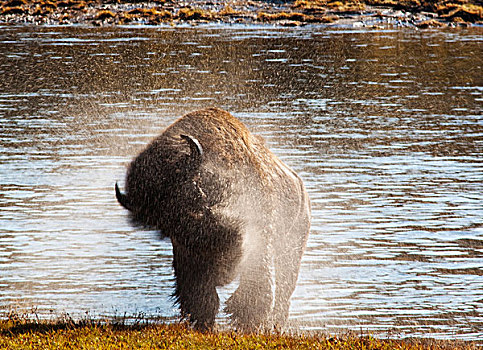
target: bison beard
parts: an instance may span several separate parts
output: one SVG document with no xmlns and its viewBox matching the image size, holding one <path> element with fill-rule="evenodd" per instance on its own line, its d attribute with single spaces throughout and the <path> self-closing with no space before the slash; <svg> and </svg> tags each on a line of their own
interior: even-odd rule
<svg viewBox="0 0 483 350">
<path fill-rule="evenodd" d="M 239 287 L 226 302 L 226 311 L 230 314 L 234 326 L 243 331 L 253 331 L 283 326 L 288 317 L 290 298 L 294 290 L 310 226 L 310 208 L 308 196 L 299 177 L 267 149 L 261 138 L 253 136 L 239 120 L 221 109 L 211 108 L 187 114 L 172 124 L 131 162 L 127 174 L 125 195 L 115 186 L 117 200 L 122 206 L 129 210 L 134 220 L 155 228 L 171 239 L 173 247 L 173 264 L 176 282 L 175 296 L 183 317 L 188 319 L 197 329 L 212 329 L 219 306 L 219 299 L 215 288 L 229 283 L 239 275 Z"/>
</svg>

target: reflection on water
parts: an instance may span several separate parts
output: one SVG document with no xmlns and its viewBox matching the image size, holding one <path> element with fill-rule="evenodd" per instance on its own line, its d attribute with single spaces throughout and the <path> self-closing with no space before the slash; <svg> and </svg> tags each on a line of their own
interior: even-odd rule
<svg viewBox="0 0 483 350">
<path fill-rule="evenodd" d="M 143 28 L 25 27 L 0 27 L 0 304 L 3 309 L 37 307 L 41 316 L 64 312 L 77 316 L 87 311 L 96 317 L 138 313 L 171 318 L 177 314 L 170 297 L 173 285 L 170 243 L 159 239 L 155 232 L 131 226 L 114 196 L 113 183 L 124 178 L 125 167 L 142 146 L 180 115 L 202 106 L 217 105 L 232 112 L 265 138 L 271 148 L 302 175 L 312 196 L 313 226 L 291 310 L 291 322 L 302 330 L 360 329 L 384 335 L 410 335 L 483 340 L 483 127 L 482 108 L 483 96 L 481 28 L 453 31 L 364 31 L 330 30 L 314 27 L 287 30 L 254 27 Z M 232 286 L 220 290 L 224 300 Z"/>
</svg>

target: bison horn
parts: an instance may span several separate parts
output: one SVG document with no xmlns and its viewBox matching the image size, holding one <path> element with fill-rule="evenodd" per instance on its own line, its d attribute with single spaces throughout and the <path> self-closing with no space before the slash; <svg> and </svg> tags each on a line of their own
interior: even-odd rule
<svg viewBox="0 0 483 350">
<path fill-rule="evenodd" d="M 179 135 L 185 140 L 186 140 L 190 147 L 191 155 L 191 157 L 197 160 L 201 159 L 202 155 L 203 155 L 203 151 L 202 147 L 200 143 L 197 139 L 190 136 L 184 135 Z"/>
<path fill-rule="evenodd" d="M 125 208 L 129 210 L 131 210 L 131 205 L 127 196 L 121 192 L 118 186 L 117 182 L 116 181 L 115 188 L 116 197 L 119 203 Z"/>
</svg>

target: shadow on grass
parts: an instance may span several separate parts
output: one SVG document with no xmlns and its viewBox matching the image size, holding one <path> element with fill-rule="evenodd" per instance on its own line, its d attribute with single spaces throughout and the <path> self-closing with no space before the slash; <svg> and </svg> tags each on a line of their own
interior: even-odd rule
<svg viewBox="0 0 483 350">
<path fill-rule="evenodd" d="M 140 314 L 133 316 L 120 316 L 102 319 L 94 319 L 89 317 L 87 312 L 84 318 L 76 320 L 68 314 L 63 314 L 59 316 L 55 316 L 50 319 L 40 319 L 35 310 L 30 312 L 18 313 L 14 311 L 10 311 L 3 320 L 0 317 L 0 336 L 15 336 L 23 334 L 32 333 L 42 334 L 66 330 L 72 330 L 84 328 L 109 328 L 114 331 L 140 331 L 168 321 L 167 319 L 155 319 L 147 318 L 144 314 Z"/>
</svg>

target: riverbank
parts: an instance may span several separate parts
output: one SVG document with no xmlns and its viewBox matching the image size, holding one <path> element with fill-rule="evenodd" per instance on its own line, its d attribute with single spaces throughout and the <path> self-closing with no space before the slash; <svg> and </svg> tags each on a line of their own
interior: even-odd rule
<svg viewBox="0 0 483 350">
<path fill-rule="evenodd" d="M 441 349 L 466 350 L 478 349 L 474 342 L 460 342 L 448 340 L 414 339 L 380 339 L 369 336 L 346 335 L 340 336 L 331 336 L 319 334 L 311 335 L 255 334 L 240 334 L 233 332 L 220 332 L 202 333 L 194 331 L 181 324 L 135 325 L 115 325 L 90 322 L 59 322 L 55 323 L 35 322 L 18 322 L 10 320 L 2 320 L 0 324 L 0 349 L 7 349 L 94 349 L 98 350 L 107 349 L 255 349 L 322 349 L 340 350 L 353 349 L 382 350 L 386 349 L 415 350 L 437 350 Z"/>
<path fill-rule="evenodd" d="M 0 23 L 7 24 L 27 23 L 53 25 L 85 24 L 92 25 L 131 25 L 135 24 L 150 25 L 190 23 L 213 23 L 274 24 L 284 26 L 297 26 L 315 23 L 321 23 L 329 25 L 343 25 L 355 27 L 408 26 L 423 28 L 434 27 L 483 25 L 483 7 L 480 0 L 295 0 L 291 1 L 209 0 L 175 1 L 177 0 L 132 1 L 116 0 L 107 1 L 77 0 L 6 0 L 1 3 L 0 12 Z"/>
</svg>

